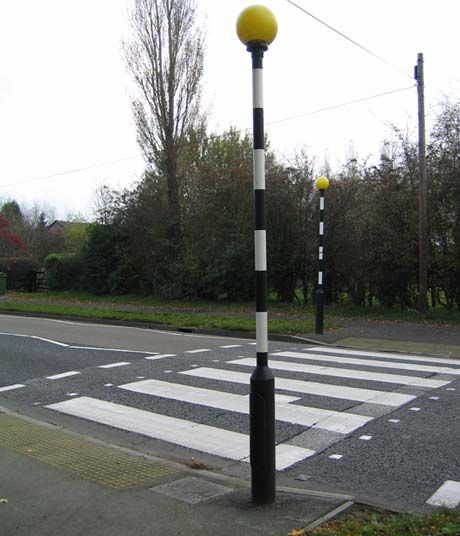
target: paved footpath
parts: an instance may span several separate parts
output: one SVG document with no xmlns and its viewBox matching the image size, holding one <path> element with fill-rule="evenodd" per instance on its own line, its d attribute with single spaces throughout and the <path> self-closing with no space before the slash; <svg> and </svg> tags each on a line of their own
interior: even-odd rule
<svg viewBox="0 0 460 536">
<path fill-rule="evenodd" d="M 221 340 L 221 344 L 169 353 L 155 350 L 104 349 L 34 336 L 26 337 L 1 336 L 0 381 L 0 465 L 2 473 L 0 496 L 9 500 L 0 504 L 5 534 L 29 534 L 32 525 L 36 534 L 54 534 L 66 521 L 66 534 L 165 534 L 215 534 L 281 534 L 350 505 L 352 498 L 397 510 L 428 511 L 440 504 L 457 508 L 460 501 L 460 469 L 456 446 L 460 441 L 460 360 L 444 355 L 429 356 L 411 352 L 405 343 L 404 352 L 349 348 L 337 345 L 310 345 L 274 342 L 270 343 L 270 365 L 276 375 L 276 424 L 278 500 L 274 507 L 253 507 L 249 503 L 248 424 L 248 380 L 254 364 L 254 342 Z M 369 339 L 354 337 L 354 346 L 369 346 Z"/>
</svg>

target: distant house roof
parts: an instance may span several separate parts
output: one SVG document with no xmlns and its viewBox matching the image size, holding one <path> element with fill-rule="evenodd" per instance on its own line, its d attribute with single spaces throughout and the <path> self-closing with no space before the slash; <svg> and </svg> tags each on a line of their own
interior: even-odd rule
<svg viewBox="0 0 460 536">
<path fill-rule="evenodd" d="M 91 224 L 89 222 L 79 221 L 54 220 L 46 226 L 47 230 L 51 233 L 58 235 L 62 233 L 66 228 L 70 229 L 74 226 L 87 226 Z"/>
<path fill-rule="evenodd" d="M 68 224 L 70 222 L 68 222 L 61 220 L 54 220 L 49 224 L 47 226 L 48 231 L 56 235 L 61 234 L 63 230 Z"/>
<path fill-rule="evenodd" d="M 51 228 L 55 226 L 63 227 L 69 222 L 67 222 L 63 220 L 54 220 L 49 224 L 48 223 L 47 228 Z"/>
</svg>

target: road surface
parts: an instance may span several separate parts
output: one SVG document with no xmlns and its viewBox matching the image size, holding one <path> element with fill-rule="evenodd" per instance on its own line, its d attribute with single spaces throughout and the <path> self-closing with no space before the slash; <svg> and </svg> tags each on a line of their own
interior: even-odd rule
<svg viewBox="0 0 460 536">
<path fill-rule="evenodd" d="M 232 475 L 249 476 L 248 408 L 249 378 L 255 363 L 255 341 L 54 320 L 1 316 L 0 353 L 0 406 L 115 443 L 183 462 L 194 462 Z M 460 361 L 447 358 L 306 346 L 271 342 L 270 347 L 270 365 L 276 377 L 276 431 L 278 482 L 309 488 L 348 493 L 393 508 L 422 511 L 442 501 L 454 507 L 460 502 L 460 463 L 458 453 L 460 441 Z"/>
</svg>

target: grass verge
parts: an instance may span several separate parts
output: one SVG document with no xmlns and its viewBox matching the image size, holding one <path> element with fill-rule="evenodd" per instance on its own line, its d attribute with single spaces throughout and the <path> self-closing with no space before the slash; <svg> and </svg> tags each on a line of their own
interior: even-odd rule
<svg viewBox="0 0 460 536">
<path fill-rule="evenodd" d="M 249 318 L 244 316 L 215 316 L 209 314 L 177 313 L 161 313 L 124 311 L 95 307 L 87 308 L 79 306 L 24 303 L 0 303 L 0 311 L 8 311 L 24 313 L 38 313 L 62 316 L 69 316 L 88 319 L 98 319 L 128 321 L 178 327 L 198 328 L 250 332 L 255 332 L 255 321 L 254 317 Z M 312 332 L 315 328 L 310 320 L 290 320 L 274 319 L 269 321 L 269 331 L 273 334 L 291 334 Z"/>
<path fill-rule="evenodd" d="M 200 311 L 222 313 L 238 313 L 251 314 L 254 309 L 254 302 L 246 302 L 210 301 L 202 300 L 166 300 L 151 296 L 127 295 L 119 295 L 97 296 L 82 292 L 68 291 L 50 292 L 33 294 L 21 292 L 8 292 L 8 297 L 11 305 L 16 296 L 19 302 L 26 300 L 30 303 L 39 300 L 64 300 L 69 302 L 82 305 L 86 302 L 90 302 L 92 307 L 100 302 L 102 308 L 106 304 L 160 307 L 164 309 L 191 311 L 196 312 Z M 431 309 L 426 320 L 421 318 L 418 312 L 414 309 L 404 309 L 396 307 L 390 309 L 377 304 L 373 306 L 357 306 L 350 303 L 341 303 L 339 304 L 327 304 L 325 308 L 325 317 L 333 322 L 340 318 L 363 319 L 377 321 L 393 321 L 426 322 L 453 325 L 460 325 L 460 311 L 450 311 L 441 306 Z M 313 305 L 304 306 L 299 303 L 281 303 L 274 301 L 269 301 L 269 311 L 275 314 L 286 315 L 303 319 L 315 316 Z"/>
<path fill-rule="evenodd" d="M 358 513 L 354 515 L 347 515 L 326 523 L 311 531 L 291 531 L 291 536 L 460 536 L 460 511 L 441 510 L 432 514 L 426 515 L 398 514 Z"/>
</svg>

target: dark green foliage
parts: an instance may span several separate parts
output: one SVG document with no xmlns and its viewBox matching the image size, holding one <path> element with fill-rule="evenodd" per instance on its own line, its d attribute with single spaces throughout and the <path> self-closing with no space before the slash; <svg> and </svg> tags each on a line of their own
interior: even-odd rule
<svg viewBox="0 0 460 536">
<path fill-rule="evenodd" d="M 87 231 L 87 236 L 80 255 L 83 269 L 81 276 L 81 287 L 95 294 L 107 294 L 113 291 L 114 276 L 117 266 L 117 245 L 116 236 L 111 225 L 104 225 L 95 223 L 90 225 Z"/>
<path fill-rule="evenodd" d="M 0 260 L 0 272 L 5 273 L 7 277 L 6 284 L 8 290 L 23 290 L 28 291 L 31 289 L 33 272 L 38 269 L 38 264 L 36 260 L 31 258 L 17 257 L 2 257 Z"/>
<path fill-rule="evenodd" d="M 429 207 L 431 238 L 431 264 L 430 277 L 434 300 L 442 303 L 449 309 L 455 307 L 460 308 L 460 157 L 460 103 L 452 103 L 447 101 L 442 104 L 440 113 L 434 126 L 429 153 L 430 157 L 429 162 Z M 440 299 L 443 294 L 444 300 Z"/>
<path fill-rule="evenodd" d="M 179 220 L 172 214 L 165 177 L 158 172 L 148 171 L 134 188 L 120 192 L 105 191 L 98 224 L 91 226 L 79 257 L 58 257 L 52 269 L 56 271 L 55 288 L 83 288 L 94 293 L 134 293 L 169 298 L 254 300 L 254 250 L 252 140 L 232 130 L 221 136 L 208 137 L 203 129 L 189 133 L 179 161 L 181 212 Z M 394 140 L 383 145 L 379 162 L 373 165 L 352 156 L 338 173 L 328 173 L 331 185 L 325 196 L 325 292 L 328 303 L 350 302 L 367 307 L 374 303 L 389 307 L 414 308 L 417 302 L 418 266 L 418 180 L 417 147 L 396 131 Z M 266 153 L 266 184 L 268 279 L 270 296 L 281 302 L 303 301 L 307 305 L 315 293 L 318 269 L 318 236 L 319 194 L 314 185 L 315 171 L 313 161 L 301 153 L 289 165 L 281 163 L 269 149 Z M 443 304 L 448 310 L 460 308 L 460 112 L 460 104 L 445 102 L 437 119 L 428 150 L 430 235 L 431 239 L 429 273 L 432 305 Z M 173 221 L 181 221 L 180 240 L 170 230 Z"/>
<path fill-rule="evenodd" d="M 76 254 L 58 254 L 54 253 L 47 256 L 44 261 L 44 265 L 48 288 L 51 290 L 73 290 L 81 288 L 81 284 L 84 265 L 81 256 Z"/>
<path fill-rule="evenodd" d="M 231 131 L 223 136 L 205 140 L 199 149 L 190 154 L 194 172 L 190 173 L 185 192 L 188 200 L 187 212 L 184 216 L 184 235 L 186 242 L 187 261 L 190 267 L 187 290 L 190 297 L 239 300 L 250 298 L 254 295 L 254 268 L 252 198 L 252 148 L 250 139 L 246 136 L 242 138 L 238 133 Z"/>
<path fill-rule="evenodd" d="M 276 293 L 278 300 L 284 302 L 293 302 L 303 264 L 306 260 L 303 251 L 301 225 L 299 225 L 303 218 L 302 210 L 308 210 L 307 207 L 299 206 L 296 189 L 297 184 L 292 181 L 288 173 L 280 166 L 276 166 L 268 160 L 267 182 L 268 186 L 267 197 L 267 246 L 269 287 L 271 291 Z"/>
</svg>

